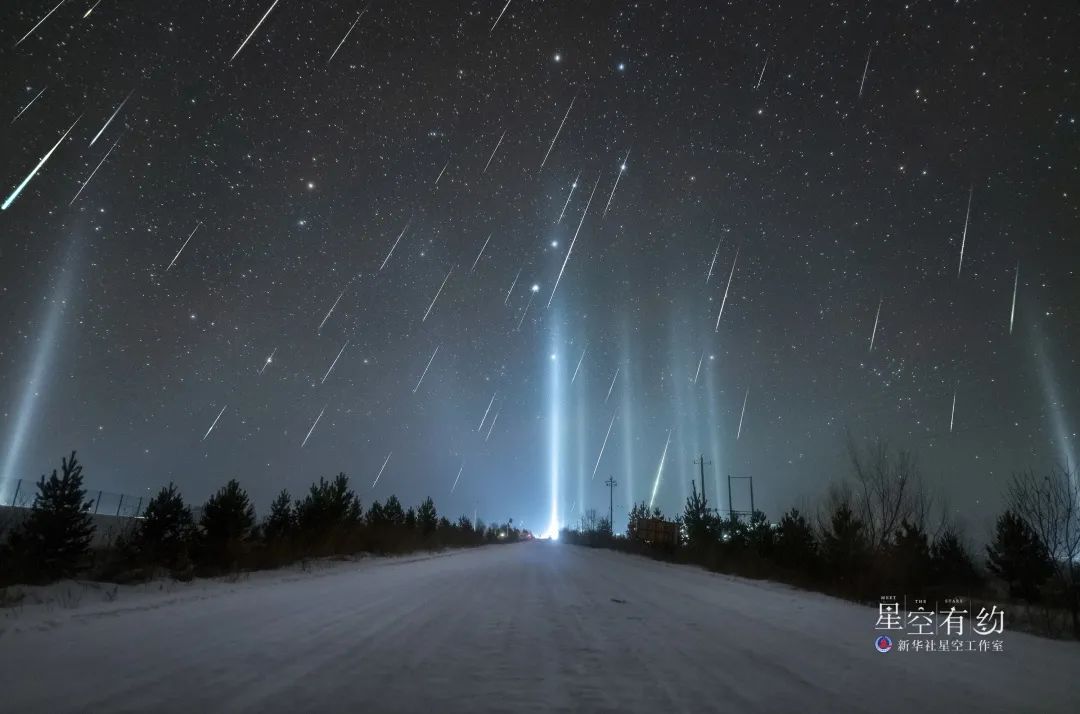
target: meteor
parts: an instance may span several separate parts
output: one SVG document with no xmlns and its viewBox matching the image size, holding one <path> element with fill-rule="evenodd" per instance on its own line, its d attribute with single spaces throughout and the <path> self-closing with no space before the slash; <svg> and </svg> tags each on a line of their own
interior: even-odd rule
<svg viewBox="0 0 1080 714">
<path fill-rule="evenodd" d="M 872 48 L 867 53 L 866 61 L 859 88 L 859 98 L 861 98 L 867 74 Z"/>
<path fill-rule="evenodd" d="M 552 301 L 568 261 L 579 233 L 588 211 L 599 181 L 600 176 L 599 173 L 585 208 L 583 212 L 577 228 L 560 270 L 547 305 L 549 308 Z"/>
<path fill-rule="evenodd" d="M 502 413 L 499 409 L 493 417 L 488 430 L 487 434 L 485 438 L 485 442 L 489 441 L 494 426 L 497 420 L 499 415 Z"/>
<path fill-rule="evenodd" d="M 381 476 L 387 465 L 393 451 L 389 452 L 374 481 L 371 487 L 374 488 Z"/>
<path fill-rule="evenodd" d="M 744 400 L 740 417 L 737 433 L 737 441 L 741 436 L 741 432 L 745 415 L 746 407 L 749 393 L 750 389 L 748 386 L 744 396 Z"/>
<path fill-rule="evenodd" d="M 971 205 L 973 194 L 973 185 L 969 191 L 969 199 L 967 205 L 967 209 L 962 237 L 962 243 L 960 251 L 960 256 L 958 268 L 958 278 L 961 273 L 965 247 L 966 243 L 966 236 L 968 229 Z"/>
<path fill-rule="evenodd" d="M 605 217 L 611 204 L 614 194 L 622 174 L 627 168 L 627 162 L 630 152 L 629 147 L 627 153 L 622 162 L 610 195 L 602 215 Z"/>
<path fill-rule="evenodd" d="M 200 220 L 191 233 L 182 245 L 166 269 L 167 273 L 175 263 L 178 258 L 198 229 L 203 224 Z"/>
<path fill-rule="evenodd" d="M 572 100 L 551 142 L 540 167 L 542 169 L 547 160 L 571 110 L 576 99 L 576 95 Z"/>
<path fill-rule="evenodd" d="M 508 131 L 504 130 L 490 156 L 482 172 L 482 173 L 486 173 L 486 172 L 505 136 Z"/>
<path fill-rule="evenodd" d="M 450 493 L 452 494 L 456 488 L 458 482 L 463 471 L 464 463 L 462 462 L 456 477 L 451 488 Z"/>
<path fill-rule="evenodd" d="M 618 376 L 621 366 L 618 366 L 614 375 L 605 399 L 605 404 L 606 404 L 612 392 L 613 388 Z"/>
<path fill-rule="evenodd" d="M 381 265 L 378 272 L 381 272 L 389 260 L 397 246 L 411 224 L 411 216 L 405 226 L 393 244 L 390 250 Z"/>
<path fill-rule="evenodd" d="M 950 426 L 949 428 L 950 434 L 953 430 L 957 396 L 957 389 L 958 388 L 954 387 L 954 392 L 952 400 L 952 405 L 950 417 Z"/>
<path fill-rule="evenodd" d="M 324 317 L 317 330 L 319 333 L 333 312 L 347 290 L 349 284 L 347 284 Z"/>
<path fill-rule="evenodd" d="M 227 407 L 226 404 L 219 413 L 207 431 L 201 441 L 205 441 L 216 425 Z"/>
<path fill-rule="evenodd" d="M 117 107 L 109 118 L 93 138 L 89 144 L 89 146 L 93 146 L 96 141 L 105 131 L 111 122 L 117 115 L 133 93 L 134 88 Z"/>
<path fill-rule="evenodd" d="M 92 179 L 96 173 L 108 158 L 118 143 L 123 133 L 114 141 L 114 143 L 106 153 L 99 163 L 84 182 L 69 204 L 69 206 L 72 205 Z"/>
<path fill-rule="evenodd" d="M 440 172 L 432 188 L 436 187 L 439 181 L 447 169 L 450 161 L 449 158 L 446 163 Z"/>
<path fill-rule="evenodd" d="M 516 329 L 520 330 L 524 320 L 527 314 L 532 301 L 539 289 L 538 285 L 534 284 L 530 290 L 530 295 Z"/>
<path fill-rule="evenodd" d="M 592 473 L 592 479 L 594 479 L 600 463 L 614 423 L 618 411 L 614 412 L 607 431 L 597 460 Z"/>
<path fill-rule="evenodd" d="M 326 408 L 325 405 L 310 428 L 301 445 L 303 449 L 307 442 L 324 413 Z"/>
<path fill-rule="evenodd" d="M 455 266 L 452 265 L 440 287 L 421 321 L 425 322 L 440 295 Z"/>
<path fill-rule="evenodd" d="M 710 264 L 706 279 L 706 286 L 711 278 L 717 258 L 719 249 L 722 241 L 718 241 L 717 247 L 714 252 L 714 255 Z"/>
<path fill-rule="evenodd" d="M 519 269 L 510 287 L 504 300 L 504 305 L 508 304 L 508 301 L 515 286 L 523 269 Z"/>
<path fill-rule="evenodd" d="M 489 31 L 489 35 L 493 31 L 501 19 L 501 18 L 510 4 L 511 0 L 507 0 L 507 1 L 502 10 L 499 14 Z"/>
<path fill-rule="evenodd" d="M 348 339 L 344 344 L 320 382 L 320 385 L 324 383 L 334 368 L 340 357 L 346 348 L 348 344 Z"/>
<path fill-rule="evenodd" d="M 17 47 L 28 37 L 50 16 L 62 5 L 63 5 L 66 0 L 61 0 L 58 4 L 43 17 L 21 38 L 16 42 L 14 46 Z"/>
<path fill-rule="evenodd" d="M 737 248 L 736 252 L 723 297 L 721 306 L 718 315 L 716 323 L 715 331 L 719 332 L 719 325 L 726 302 L 737 263 L 737 260 L 739 252 L 739 248 Z"/>
<path fill-rule="evenodd" d="M 764 63 L 757 83 L 755 89 L 759 88 L 762 82 L 765 72 L 769 58 L 767 55 Z"/>
<path fill-rule="evenodd" d="M 573 373 L 572 378 L 570 383 L 573 384 L 580 369 L 583 360 L 587 350 L 587 348 L 583 350 L 582 355 L 581 355 Z"/>
<path fill-rule="evenodd" d="M 580 177 L 581 171 L 579 170 L 578 174 L 573 181 L 564 206 L 556 223 L 558 225 L 565 215 L 567 208 L 575 189 L 578 185 L 578 181 Z"/>
<path fill-rule="evenodd" d="M 34 168 L 21 183 L 20 183 L 0 206 L 0 210 L 6 210 L 14 201 L 60 145 L 68 135 L 81 118 L 81 114 L 60 138 L 52 148 L 45 154 Z"/>
<path fill-rule="evenodd" d="M 704 354 L 704 349 L 701 354 L 693 380 L 692 380 L 694 384 L 697 384 L 703 360 Z"/>
<path fill-rule="evenodd" d="M 484 413 L 482 420 L 479 425 L 477 431 L 479 432 L 482 428 L 487 418 L 487 416 L 492 406 L 497 393 L 498 391 L 494 392 L 487 408 Z"/>
<path fill-rule="evenodd" d="M 870 340 L 869 350 L 868 351 L 872 352 L 873 347 L 876 335 L 876 331 L 879 323 L 880 313 L 883 301 L 883 296 L 879 301 L 879 303 Z"/>
<path fill-rule="evenodd" d="M 101 0 L 97 0 L 86 12 L 83 17 L 85 20 L 99 4 L 100 4 Z"/>
<path fill-rule="evenodd" d="M 666 442 L 662 454 L 651 495 L 649 506 L 650 510 L 653 508 L 665 461 L 671 437 L 671 429 L 669 429 Z"/>
<path fill-rule="evenodd" d="M 356 25 L 368 9 L 366 7 L 358 16 L 349 28 L 340 42 L 335 48 L 327 62 L 327 66 L 328 66 L 349 36 Z"/>
<path fill-rule="evenodd" d="M 489 234 L 476 258 L 470 269 L 470 275 L 476 267 L 480 259 L 490 240 L 492 234 Z"/>
<path fill-rule="evenodd" d="M 276 354 L 277 348 L 275 347 L 270 354 L 266 359 L 263 366 L 259 371 L 258 374 L 262 375 L 267 366 L 271 363 L 274 356 Z"/>
<path fill-rule="evenodd" d="M 1012 299 L 1012 304 L 1010 313 L 1009 328 L 1009 334 L 1011 335 L 1013 330 L 1018 286 L 1019 263 L 1018 261 L 1015 273 L 1014 284 L 1014 289 Z"/>
<path fill-rule="evenodd" d="M 24 112 L 28 110 L 31 105 L 42 95 L 46 88 L 43 88 L 18 112 L 12 120 L 11 123 L 14 123 Z"/>
<path fill-rule="evenodd" d="M 261 25 L 280 0 L 274 0 L 266 12 L 243 41 L 231 57 L 229 61 L 231 63 L 241 51 Z"/>
<path fill-rule="evenodd" d="M 437 346 L 434 351 L 418 381 L 416 385 L 413 390 L 412 390 L 414 395 L 417 392 L 431 365 L 438 351 L 440 346 Z"/>
</svg>

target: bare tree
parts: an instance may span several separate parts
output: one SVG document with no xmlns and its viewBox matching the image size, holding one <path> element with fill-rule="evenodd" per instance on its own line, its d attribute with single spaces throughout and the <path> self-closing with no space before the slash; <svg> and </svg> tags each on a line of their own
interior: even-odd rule
<svg viewBox="0 0 1080 714">
<path fill-rule="evenodd" d="M 905 450 L 892 451 L 886 442 L 878 440 L 861 451 L 849 435 L 848 450 L 855 476 L 852 508 L 866 525 L 868 542 L 875 548 L 883 548 L 889 544 L 900 525 L 904 522 L 926 529 L 933 505 L 923 486 L 920 469 L 912 453 Z M 939 531 L 943 523 L 936 527 Z"/>
<path fill-rule="evenodd" d="M 1051 557 L 1056 578 L 1062 585 L 1075 636 L 1080 638 L 1080 569 L 1077 562 L 1080 558 L 1080 489 L 1068 467 L 1056 467 L 1041 478 L 1030 470 L 1014 475 L 1007 492 L 1011 507 L 1037 535 Z"/>
</svg>

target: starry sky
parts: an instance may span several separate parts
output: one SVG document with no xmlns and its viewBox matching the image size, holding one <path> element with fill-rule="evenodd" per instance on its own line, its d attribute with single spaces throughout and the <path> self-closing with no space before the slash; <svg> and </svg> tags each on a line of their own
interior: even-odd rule
<svg viewBox="0 0 1080 714">
<path fill-rule="evenodd" d="M 313 479 L 346 471 L 366 504 L 394 493 L 410 504 L 430 495 L 443 512 L 519 522 L 538 531 L 608 505 L 607 477 L 615 477 L 616 528 L 636 500 L 679 511 L 704 455 L 707 493 L 726 509 L 726 476 L 753 476 L 756 505 L 771 513 L 815 499 L 832 479 L 849 475 L 844 442 L 881 438 L 917 453 L 925 478 L 961 522 L 982 530 L 1011 472 L 1077 458 L 1080 181 L 1077 11 L 1066 3 L 539 2 L 527 0 L 302 3 L 295 0 L 157 3 L 20 0 L 0 8 L 0 100 L 9 121 L 0 139 L 0 499 L 78 448 L 89 488 L 139 496 L 173 481 L 197 504 L 230 477 L 241 479 L 263 512 L 278 489 L 301 493 Z M 737 481 L 734 508 L 749 507 L 746 481 Z"/>
</svg>

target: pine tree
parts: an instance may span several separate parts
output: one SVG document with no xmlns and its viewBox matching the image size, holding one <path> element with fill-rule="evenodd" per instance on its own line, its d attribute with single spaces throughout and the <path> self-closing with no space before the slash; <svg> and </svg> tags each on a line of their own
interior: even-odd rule
<svg viewBox="0 0 1080 714">
<path fill-rule="evenodd" d="M 54 470 L 47 481 L 43 474 L 37 485 L 38 490 L 31 512 L 25 521 L 11 533 L 9 542 L 11 553 L 22 562 L 25 573 L 35 579 L 49 580 L 71 576 L 76 572 L 87 552 L 95 529 L 88 511 L 94 502 L 84 500 L 86 493 L 82 486 L 82 467 L 73 451 L 69 458 L 62 459 L 61 476 Z"/>
<path fill-rule="evenodd" d="M 457 522 L 457 526 L 464 534 L 472 534 L 474 531 L 473 523 L 465 514 L 459 517 Z"/>
<path fill-rule="evenodd" d="M 846 503 L 842 503 L 834 510 L 829 524 L 822 536 L 822 554 L 831 574 L 843 582 L 858 572 L 867 560 L 868 546 L 866 541 L 865 524 L 857 518 Z"/>
<path fill-rule="evenodd" d="M 793 508 L 782 517 L 777 529 L 775 540 L 774 555 L 778 563 L 786 567 L 806 571 L 812 570 L 818 554 L 818 545 L 812 525 L 797 509 Z"/>
<path fill-rule="evenodd" d="M 920 594 L 927 581 L 930 570 L 931 561 L 929 543 L 925 531 L 919 526 L 903 519 L 895 532 L 889 548 L 889 555 L 894 569 L 894 573 L 903 592 L 911 594 Z"/>
<path fill-rule="evenodd" d="M 628 516 L 627 535 L 629 540 L 633 541 L 639 539 L 641 535 L 644 521 L 650 519 L 650 513 L 647 505 L 644 501 L 632 507 Z"/>
<path fill-rule="evenodd" d="M 1051 560 L 1046 548 L 1036 534 L 1024 520 L 1012 510 L 1007 510 L 997 520 L 994 540 L 987 548 L 988 568 L 1008 585 L 1010 596 L 1034 602 L 1039 599 L 1040 587 L 1053 572 Z"/>
<path fill-rule="evenodd" d="M 215 559 L 230 558 L 236 555 L 236 549 L 250 538 L 252 529 L 255 523 L 255 512 L 247 493 L 240 486 L 237 480 L 233 479 L 209 498 L 204 507 L 200 522 L 209 553 Z"/>
<path fill-rule="evenodd" d="M 366 517 L 366 521 L 369 526 L 376 528 L 380 528 L 386 526 L 388 522 L 384 508 L 379 501 L 374 501 L 368 510 Z"/>
<path fill-rule="evenodd" d="M 411 530 L 415 529 L 417 525 L 417 517 L 415 508 L 411 507 L 405 512 L 404 522 L 403 524 L 406 529 Z"/>
<path fill-rule="evenodd" d="M 440 532 L 447 532 L 451 530 L 454 526 L 445 516 L 441 516 L 438 521 L 437 530 Z"/>
<path fill-rule="evenodd" d="M 958 534 L 951 528 L 946 528 L 930 547 L 931 569 L 931 578 L 934 583 L 946 586 L 963 587 L 977 587 L 982 579 L 972 556 Z"/>
<path fill-rule="evenodd" d="M 279 541 L 288 539 L 293 535 L 296 524 L 295 512 L 293 508 L 291 497 L 288 491 L 283 489 L 271 504 L 269 515 L 265 521 L 263 531 L 267 541 Z"/>
<path fill-rule="evenodd" d="M 195 532 L 194 520 L 190 509 L 184 502 L 180 493 L 174 484 L 170 483 L 149 501 L 140 522 L 136 540 L 136 544 L 141 554 L 151 562 L 171 568 L 180 568 L 187 564 L 188 554 Z"/>
<path fill-rule="evenodd" d="M 692 494 L 687 498 L 683 518 L 689 547 L 700 549 L 716 541 L 716 518 L 711 514 L 705 494 L 699 494 L 696 488 L 696 482 L 692 482 Z"/>
<path fill-rule="evenodd" d="M 772 527 L 764 513 L 758 510 L 754 510 L 751 515 L 747 530 L 747 538 L 749 546 L 763 557 L 770 557 L 774 546 L 775 535 Z"/>
<path fill-rule="evenodd" d="M 405 512 L 399 500 L 395 495 L 391 495 L 386 502 L 383 509 L 387 523 L 392 526 L 399 527 L 405 525 Z"/>
<path fill-rule="evenodd" d="M 416 516 L 417 524 L 424 536 L 428 536 L 435 532 L 437 527 L 438 517 L 437 512 L 432 499 L 428 497 L 422 503 L 417 512 Z"/>
</svg>

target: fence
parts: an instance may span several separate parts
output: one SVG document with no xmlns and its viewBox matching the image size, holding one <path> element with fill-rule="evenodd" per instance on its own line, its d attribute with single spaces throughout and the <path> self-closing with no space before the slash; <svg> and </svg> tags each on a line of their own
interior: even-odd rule
<svg viewBox="0 0 1080 714">
<path fill-rule="evenodd" d="M 86 488 L 86 495 L 92 501 L 90 512 L 95 515 L 107 515 L 117 517 L 138 518 L 142 512 L 148 498 L 143 496 L 113 492 L 100 489 Z M 2 504 L 14 508 L 32 508 L 37 492 L 37 482 L 27 479 L 19 479 L 14 486 L 9 499 L 5 498 Z"/>
</svg>

